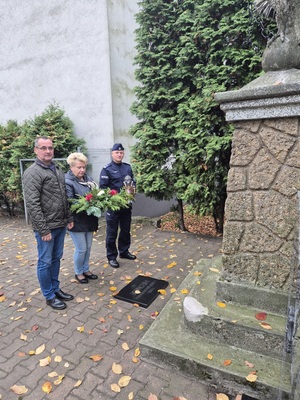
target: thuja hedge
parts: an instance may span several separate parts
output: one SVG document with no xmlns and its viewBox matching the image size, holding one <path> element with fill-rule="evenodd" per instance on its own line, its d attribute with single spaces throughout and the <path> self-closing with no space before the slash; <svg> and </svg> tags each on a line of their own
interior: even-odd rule
<svg viewBox="0 0 300 400">
<path fill-rule="evenodd" d="M 65 158 L 72 152 L 76 151 L 80 147 L 81 151 L 85 151 L 86 149 L 84 140 L 76 137 L 73 130 L 73 124 L 69 117 L 65 115 L 65 111 L 61 107 L 56 104 L 50 104 L 41 115 L 37 115 L 21 124 L 15 121 L 9 120 L 6 125 L 0 125 L 0 168 L 1 172 L 0 187 L 0 209 L 13 217 L 18 209 L 18 213 L 23 211 L 23 201 L 21 177 L 20 159 L 32 159 L 36 157 L 33 151 L 34 141 L 38 136 L 46 136 L 51 138 L 55 146 L 55 158 Z M 23 163 L 25 169 L 31 162 Z"/>
</svg>

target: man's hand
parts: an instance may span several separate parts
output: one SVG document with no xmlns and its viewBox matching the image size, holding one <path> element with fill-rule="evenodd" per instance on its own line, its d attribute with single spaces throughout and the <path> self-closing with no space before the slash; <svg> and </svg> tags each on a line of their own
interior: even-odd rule
<svg viewBox="0 0 300 400">
<path fill-rule="evenodd" d="M 52 237 L 51 233 L 48 234 L 41 237 L 43 241 L 51 241 Z"/>
<path fill-rule="evenodd" d="M 69 224 L 68 222 L 67 229 L 70 230 L 74 227 L 74 222 L 70 222 Z"/>
</svg>

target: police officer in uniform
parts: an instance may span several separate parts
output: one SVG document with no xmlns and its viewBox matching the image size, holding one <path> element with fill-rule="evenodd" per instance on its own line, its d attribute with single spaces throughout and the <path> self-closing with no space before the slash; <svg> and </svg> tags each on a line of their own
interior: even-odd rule
<svg viewBox="0 0 300 400">
<path fill-rule="evenodd" d="M 107 210 L 106 215 L 106 252 L 109 265 L 114 268 L 118 268 L 119 264 L 117 260 L 118 252 L 121 259 L 122 258 L 132 260 L 136 259 L 136 256 L 130 253 L 129 250 L 131 239 L 130 231 L 131 223 L 132 206 L 118 211 Z M 124 148 L 120 142 L 113 145 L 111 154 L 112 158 L 111 162 L 103 168 L 100 174 L 100 178 L 99 187 L 104 189 L 107 188 L 114 189 L 119 192 L 124 185 L 124 181 L 131 178 L 134 183 L 134 178 L 131 166 L 129 164 L 122 162 L 124 155 Z M 119 237 L 118 234 L 118 229 L 120 228 Z"/>
</svg>

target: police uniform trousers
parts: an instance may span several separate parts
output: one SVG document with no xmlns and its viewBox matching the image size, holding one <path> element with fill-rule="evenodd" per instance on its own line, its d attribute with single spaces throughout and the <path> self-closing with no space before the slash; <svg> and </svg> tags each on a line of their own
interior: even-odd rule
<svg viewBox="0 0 300 400">
<path fill-rule="evenodd" d="M 131 226 L 131 221 L 132 207 L 131 207 L 117 211 L 108 210 L 106 213 L 106 252 L 108 260 L 115 260 L 119 254 L 121 255 L 128 252 L 130 246 L 131 240 L 130 230 Z M 118 248 L 116 244 L 116 243 L 118 243 Z"/>
</svg>

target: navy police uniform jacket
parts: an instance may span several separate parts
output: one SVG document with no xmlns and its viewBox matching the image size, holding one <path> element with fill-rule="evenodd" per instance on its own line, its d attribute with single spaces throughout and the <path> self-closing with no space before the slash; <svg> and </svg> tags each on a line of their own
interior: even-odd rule
<svg viewBox="0 0 300 400">
<path fill-rule="evenodd" d="M 116 190 L 119 192 L 124 185 L 124 181 L 126 176 L 130 176 L 135 184 L 134 176 L 130 164 L 122 162 L 123 163 L 118 164 L 112 161 L 101 170 L 100 177 L 99 187 L 104 189 L 108 188 Z"/>
</svg>

